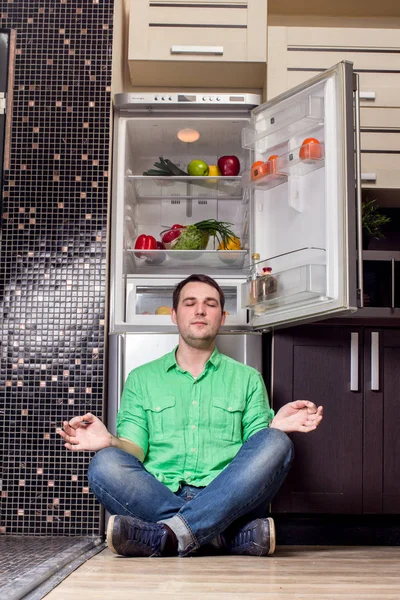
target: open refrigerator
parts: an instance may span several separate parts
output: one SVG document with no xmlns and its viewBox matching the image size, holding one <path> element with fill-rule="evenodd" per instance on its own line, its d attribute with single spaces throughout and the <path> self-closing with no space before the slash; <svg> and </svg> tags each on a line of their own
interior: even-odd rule
<svg viewBox="0 0 400 600">
<path fill-rule="evenodd" d="M 227 318 L 217 344 L 234 358 L 259 367 L 261 350 L 260 331 L 327 318 L 357 309 L 360 282 L 357 276 L 357 233 L 361 230 L 356 209 L 355 115 L 354 76 L 351 62 L 343 62 L 263 105 L 257 95 L 246 94 L 206 93 L 119 94 L 115 96 L 114 152 L 110 260 L 110 400 L 117 408 L 123 383 L 130 369 L 173 348 L 177 340 L 177 333 L 168 313 L 172 303 L 172 292 L 176 283 L 192 273 L 205 273 L 216 279 L 226 294 Z M 236 250 L 219 250 L 212 238 L 204 250 L 152 250 L 142 253 L 134 249 L 137 236 L 144 234 L 160 239 L 160 232 L 177 223 L 188 226 L 205 218 L 229 222 L 242 247 Z M 185 170 L 191 159 L 201 159 L 210 164 L 216 164 L 219 156 L 234 155 L 240 159 L 240 175 L 197 177 L 184 176 L 158 177 L 143 175 L 161 155 Z M 201 136 L 193 143 L 179 141 L 177 134 L 181 129 L 195 129 Z M 318 153 L 304 153 L 304 142 L 308 137 L 318 141 Z M 261 162 L 265 170 L 252 168 L 255 162 Z"/>
</svg>

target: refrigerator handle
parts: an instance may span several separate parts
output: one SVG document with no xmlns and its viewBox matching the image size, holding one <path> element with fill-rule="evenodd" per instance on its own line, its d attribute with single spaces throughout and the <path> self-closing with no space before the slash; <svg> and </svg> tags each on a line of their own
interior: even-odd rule
<svg viewBox="0 0 400 600">
<path fill-rule="evenodd" d="M 117 357 L 116 362 L 117 380 L 116 384 L 117 402 L 119 406 L 122 393 L 123 383 L 123 336 L 118 334 L 117 339 Z"/>
<path fill-rule="evenodd" d="M 359 385 L 358 381 L 359 375 L 359 334 L 355 332 L 351 332 L 350 363 L 350 390 L 355 392 L 359 391 Z"/>
<path fill-rule="evenodd" d="M 356 164 L 355 175 L 357 214 L 357 246 L 358 268 L 358 283 L 359 305 L 361 308 L 364 306 L 363 295 L 364 288 L 363 283 L 362 228 L 362 200 L 361 177 L 361 151 L 360 128 L 360 101 L 359 80 L 359 76 L 357 73 L 353 73 L 353 85 L 355 108 L 355 150 Z"/>
<path fill-rule="evenodd" d="M 396 275 L 395 272 L 395 260 L 393 257 L 391 260 L 391 277 L 392 281 L 391 298 L 391 308 L 394 309 L 395 307 L 395 289 L 396 291 L 395 280 Z"/>
</svg>

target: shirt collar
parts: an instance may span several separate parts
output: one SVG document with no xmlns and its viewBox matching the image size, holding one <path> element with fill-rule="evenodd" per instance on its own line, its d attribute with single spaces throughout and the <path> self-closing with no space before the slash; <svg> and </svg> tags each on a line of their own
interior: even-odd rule
<svg viewBox="0 0 400 600">
<path fill-rule="evenodd" d="M 176 359 L 176 351 L 178 347 L 178 344 L 171 352 L 165 355 L 165 360 L 164 364 L 165 366 L 165 370 L 168 371 L 172 368 L 178 366 Z"/>
<path fill-rule="evenodd" d="M 166 372 L 167 370 L 168 372 L 171 368 L 179 366 L 176 360 L 176 353 L 178 346 L 178 344 L 171 352 L 165 355 L 165 361 L 164 363 Z M 216 345 L 212 353 L 205 366 L 206 369 L 210 363 L 216 369 L 218 368 L 221 362 L 221 355 Z"/>
<path fill-rule="evenodd" d="M 221 362 L 221 355 L 216 346 L 215 346 L 214 350 L 207 362 L 205 366 L 206 366 L 207 368 L 208 364 L 212 364 L 216 370 L 218 368 Z"/>
</svg>

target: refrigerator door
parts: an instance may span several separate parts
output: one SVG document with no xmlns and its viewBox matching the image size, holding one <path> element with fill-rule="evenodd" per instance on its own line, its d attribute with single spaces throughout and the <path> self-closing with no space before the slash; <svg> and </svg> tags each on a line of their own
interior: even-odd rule
<svg viewBox="0 0 400 600">
<path fill-rule="evenodd" d="M 242 285 L 242 306 L 250 310 L 252 327 L 263 329 L 331 317 L 344 312 L 355 311 L 357 306 L 356 249 L 356 203 L 355 199 L 353 70 L 351 63 L 342 62 L 320 75 L 253 110 L 251 126 L 243 130 L 243 145 L 252 150 L 253 160 L 262 163 L 254 166 L 247 175 L 247 184 L 253 191 L 253 212 L 251 220 L 252 251 L 261 254 L 255 269 L 258 277 Z"/>
<path fill-rule="evenodd" d="M 156 359 L 173 350 L 178 343 L 178 333 L 159 333 L 131 334 L 121 334 L 109 336 L 109 391 L 108 414 L 108 429 L 115 434 L 116 418 L 119 407 L 123 386 L 130 371 L 135 368 Z M 238 361 L 253 367 L 262 372 L 262 335 L 256 332 L 244 333 L 228 333 L 220 333 L 217 338 L 218 349 L 223 353 Z"/>
</svg>

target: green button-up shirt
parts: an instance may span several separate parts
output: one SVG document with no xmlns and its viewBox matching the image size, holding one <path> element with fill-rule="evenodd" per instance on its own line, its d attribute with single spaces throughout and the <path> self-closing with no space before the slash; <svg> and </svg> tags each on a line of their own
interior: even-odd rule
<svg viewBox="0 0 400 600">
<path fill-rule="evenodd" d="M 244 442 L 255 433 L 269 426 L 274 414 L 269 404 L 264 382 L 259 372 L 222 354 L 215 348 L 202 373 L 196 379 L 177 364 L 175 355 L 176 349 L 160 358 L 135 369 L 129 374 L 124 389 L 117 421 L 117 435 L 133 442 L 142 448 L 145 456 L 144 467 L 175 493 L 183 482 L 198 487 L 207 486 L 233 459 Z"/>
</svg>

